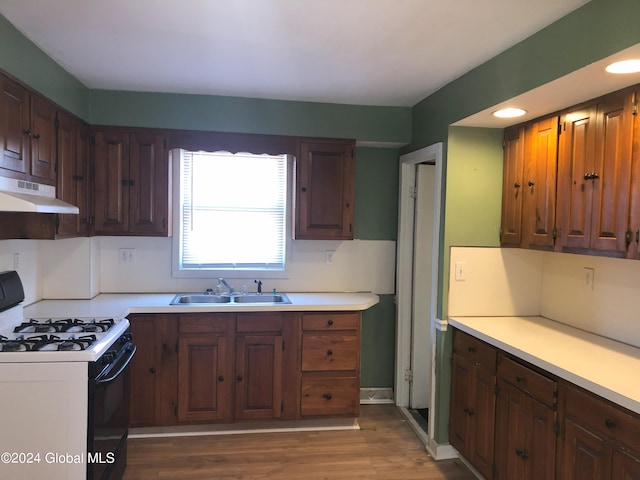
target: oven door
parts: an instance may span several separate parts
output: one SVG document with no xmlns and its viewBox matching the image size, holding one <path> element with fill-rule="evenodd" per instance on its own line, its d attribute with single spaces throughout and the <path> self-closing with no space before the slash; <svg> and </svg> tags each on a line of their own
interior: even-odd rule
<svg viewBox="0 0 640 480">
<path fill-rule="evenodd" d="M 89 391 L 87 480 L 116 480 L 122 478 L 126 464 L 126 443 L 128 434 L 129 416 L 130 381 L 129 364 L 135 353 L 136 349 L 135 345 L 130 342 L 119 340 L 115 343 L 123 346 L 117 352 L 104 354 L 113 356 L 107 364 L 96 362 L 90 366 Z M 92 379 L 92 370 L 99 370 Z"/>
</svg>

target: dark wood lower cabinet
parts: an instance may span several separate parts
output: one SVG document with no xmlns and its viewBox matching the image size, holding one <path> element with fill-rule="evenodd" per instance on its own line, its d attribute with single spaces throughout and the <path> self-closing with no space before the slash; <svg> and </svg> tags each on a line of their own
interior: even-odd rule
<svg viewBox="0 0 640 480">
<path fill-rule="evenodd" d="M 497 358 L 497 395 L 492 402 L 488 387 L 491 383 L 492 347 L 461 331 L 454 330 L 449 441 L 471 465 L 487 479 L 509 480 L 548 479 L 577 480 L 640 480 L 640 416 L 611 402 L 500 351 Z M 486 414 L 493 408 L 496 414 L 494 418 Z"/>
<path fill-rule="evenodd" d="M 360 313 L 346 313 L 322 314 L 320 321 L 335 321 L 337 327 L 348 331 L 323 332 L 322 338 L 329 338 L 327 359 L 317 365 L 318 371 L 309 372 L 303 382 L 302 321 L 305 314 L 294 312 L 257 312 L 253 313 L 190 313 L 175 315 L 134 314 L 129 317 L 135 342 L 138 349 L 132 365 L 131 427 L 164 426 L 194 423 L 211 423 L 276 419 L 295 420 L 305 417 L 357 416 L 359 412 L 359 361 Z M 338 363 L 331 366 L 334 353 Z M 318 320 L 312 313 L 310 319 Z"/>
</svg>

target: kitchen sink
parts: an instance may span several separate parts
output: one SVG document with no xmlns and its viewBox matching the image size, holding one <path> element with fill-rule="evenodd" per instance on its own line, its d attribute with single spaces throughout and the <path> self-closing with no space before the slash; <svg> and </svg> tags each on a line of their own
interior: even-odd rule
<svg viewBox="0 0 640 480">
<path fill-rule="evenodd" d="M 216 304 L 224 304 L 235 303 L 239 304 L 254 303 L 263 303 L 290 304 L 291 302 L 285 294 L 260 294 L 256 293 L 244 294 L 221 294 L 223 295 L 202 293 L 198 294 L 191 293 L 187 294 L 177 294 L 170 303 L 170 305 Z"/>
<path fill-rule="evenodd" d="M 231 303 L 231 297 L 227 295 L 203 294 L 177 294 L 174 298 L 170 303 L 170 305 L 197 304 L 224 303 Z"/>
<path fill-rule="evenodd" d="M 287 304 L 291 303 L 287 296 L 283 294 L 247 294 L 243 295 L 238 295 L 233 297 L 233 301 L 236 303 L 274 303 Z"/>
</svg>

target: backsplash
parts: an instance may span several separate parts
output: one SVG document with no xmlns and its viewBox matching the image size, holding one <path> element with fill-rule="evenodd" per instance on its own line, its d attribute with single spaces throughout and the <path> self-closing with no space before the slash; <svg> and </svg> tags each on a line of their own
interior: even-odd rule
<svg viewBox="0 0 640 480">
<path fill-rule="evenodd" d="M 99 293 L 140 292 L 181 292 L 200 291 L 215 287 L 216 277 L 205 279 L 178 279 L 171 276 L 171 239 L 143 237 L 93 237 L 51 241 L 23 240 L 0 240 L 0 270 L 14 270 L 14 255 L 18 255 L 18 271 L 25 286 L 26 304 L 45 298 L 91 298 Z M 293 241 L 287 279 L 263 279 L 264 289 L 295 292 L 302 291 L 371 291 L 378 294 L 393 294 L 395 274 L 395 241 L 354 240 L 350 241 Z M 246 283 L 251 290 L 256 290 L 251 279 L 235 279 L 229 275 L 228 280 L 238 291 Z M 121 262 L 121 249 L 133 250 L 133 262 Z M 325 262 L 326 250 L 335 251 L 331 265 Z"/>
<path fill-rule="evenodd" d="M 640 347 L 640 263 L 630 260 L 529 250 L 476 247 L 451 247 L 449 304 L 448 316 L 515 316 L 538 315 L 625 343 Z M 458 268 L 463 268 L 465 280 L 456 280 L 456 263 Z"/>
</svg>

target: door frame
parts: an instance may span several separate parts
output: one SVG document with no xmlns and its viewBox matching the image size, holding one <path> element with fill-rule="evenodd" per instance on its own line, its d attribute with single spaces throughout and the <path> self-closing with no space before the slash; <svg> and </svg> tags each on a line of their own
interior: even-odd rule
<svg viewBox="0 0 640 480">
<path fill-rule="evenodd" d="M 435 162 L 433 234 L 434 238 L 432 256 L 432 282 L 430 324 L 431 348 L 431 398 L 429 399 L 428 438 L 433 440 L 435 432 L 435 421 L 433 417 L 435 401 L 435 377 L 436 327 L 441 322 L 437 318 L 438 278 L 438 259 L 440 247 L 440 233 L 443 143 L 439 142 L 416 151 L 400 156 L 398 232 L 397 238 L 396 281 L 396 313 L 397 317 L 396 338 L 395 403 L 401 407 L 408 407 L 410 400 L 410 384 L 405 378 L 405 373 L 411 367 L 411 325 L 412 305 L 415 204 L 412 190 L 415 185 L 418 164 L 426 162 Z"/>
</svg>

